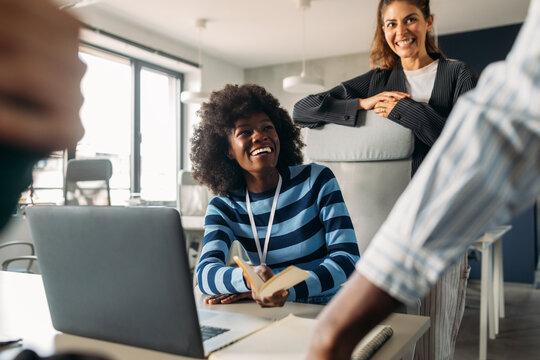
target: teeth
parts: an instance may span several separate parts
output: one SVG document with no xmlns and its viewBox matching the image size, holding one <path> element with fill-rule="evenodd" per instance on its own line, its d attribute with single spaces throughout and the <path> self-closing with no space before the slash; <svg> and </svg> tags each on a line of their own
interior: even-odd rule
<svg viewBox="0 0 540 360">
<path fill-rule="evenodd" d="M 254 156 L 264 152 L 270 153 L 272 151 L 270 147 L 266 147 L 264 148 L 260 148 L 252 152 L 253 157 Z"/>
<path fill-rule="evenodd" d="M 413 39 L 408 39 L 410 40 L 405 40 L 397 42 L 398 47 L 399 46 L 402 46 L 410 44 L 415 40 Z"/>
</svg>

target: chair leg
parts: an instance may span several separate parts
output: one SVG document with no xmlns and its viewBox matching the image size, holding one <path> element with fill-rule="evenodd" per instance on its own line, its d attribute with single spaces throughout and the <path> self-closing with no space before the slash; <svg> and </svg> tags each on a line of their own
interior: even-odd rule
<svg viewBox="0 0 540 360">
<path fill-rule="evenodd" d="M 107 193 L 108 205 L 111 206 L 111 200 L 110 191 L 110 187 L 109 180 L 106 180 Z"/>
</svg>

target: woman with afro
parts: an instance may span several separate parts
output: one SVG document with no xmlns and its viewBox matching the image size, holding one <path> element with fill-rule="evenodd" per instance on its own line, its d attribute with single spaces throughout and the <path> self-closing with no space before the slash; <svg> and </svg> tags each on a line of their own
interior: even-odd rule
<svg viewBox="0 0 540 360">
<path fill-rule="evenodd" d="M 211 295 L 205 299 L 206 304 L 230 303 L 246 298 L 255 300 L 262 307 L 282 306 L 285 301 L 293 301 L 326 304 L 352 272 L 360 256 L 353 227 L 337 181 L 330 169 L 313 163 L 304 165 L 301 150 L 304 145 L 300 138 L 300 132 L 276 98 L 257 85 L 227 85 L 224 89 L 212 93 L 209 101 L 203 104 L 200 112 L 202 120 L 194 132 L 191 156 L 194 178 L 211 189 L 217 196 L 212 199 L 206 212 L 204 243 L 196 274 L 201 292 Z M 265 281 L 291 264 L 311 272 L 311 277 L 287 290 L 279 291 L 267 298 L 255 298 L 249 288 L 240 268 L 227 267 L 224 263 L 233 240 L 239 240 L 256 271 Z"/>
</svg>

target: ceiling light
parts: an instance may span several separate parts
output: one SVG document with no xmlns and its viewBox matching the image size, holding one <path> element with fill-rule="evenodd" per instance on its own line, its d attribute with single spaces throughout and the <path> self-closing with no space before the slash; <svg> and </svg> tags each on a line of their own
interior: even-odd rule
<svg viewBox="0 0 540 360">
<path fill-rule="evenodd" d="M 188 104 L 199 104 L 203 102 L 208 100 L 209 94 L 203 91 L 202 92 L 203 76 L 202 51 L 202 31 L 206 26 L 207 19 L 200 18 L 196 20 L 195 26 L 199 29 L 198 52 L 198 66 L 200 70 L 200 83 L 198 91 L 183 91 L 180 96 L 181 102 Z"/>
<path fill-rule="evenodd" d="M 302 73 L 298 76 L 290 76 L 283 79 L 283 89 L 288 92 L 297 93 L 309 93 L 324 91 L 324 81 L 320 78 L 306 75 L 306 62 L 305 55 L 306 51 L 305 20 L 305 10 L 310 7 L 310 0 L 296 0 L 298 6 L 301 10 L 302 16 L 302 66 Z"/>
</svg>

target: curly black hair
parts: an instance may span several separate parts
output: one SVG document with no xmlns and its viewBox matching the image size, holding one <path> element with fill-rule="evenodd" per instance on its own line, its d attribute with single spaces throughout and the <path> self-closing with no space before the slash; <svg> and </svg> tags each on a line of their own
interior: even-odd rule
<svg viewBox="0 0 540 360">
<path fill-rule="evenodd" d="M 262 87 L 254 84 L 236 85 L 227 84 L 222 90 L 212 92 L 209 101 L 202 104 L 199 114 L 201 121 L 195 128 L 193 137 L 191 139 L 191 149 L 192 173 L 195 180 L 208 187 L 214 194 L 223 195 L 246 185 L 242 169 L 236 161 L 228 158 L 229 144 L 228 136 L 234 130 L 236 121 L 260 113 L 264 113 L 270 118 L 276 129 L 280 142 L 280 152 L 277 165 L 278 170 L 284 167 L 303 164 L 302 148 L 306 145 L 301 141 L 300 130 L 292 121 L 287 111 L 280 106 L 279 101 Z"/>
</svg>

